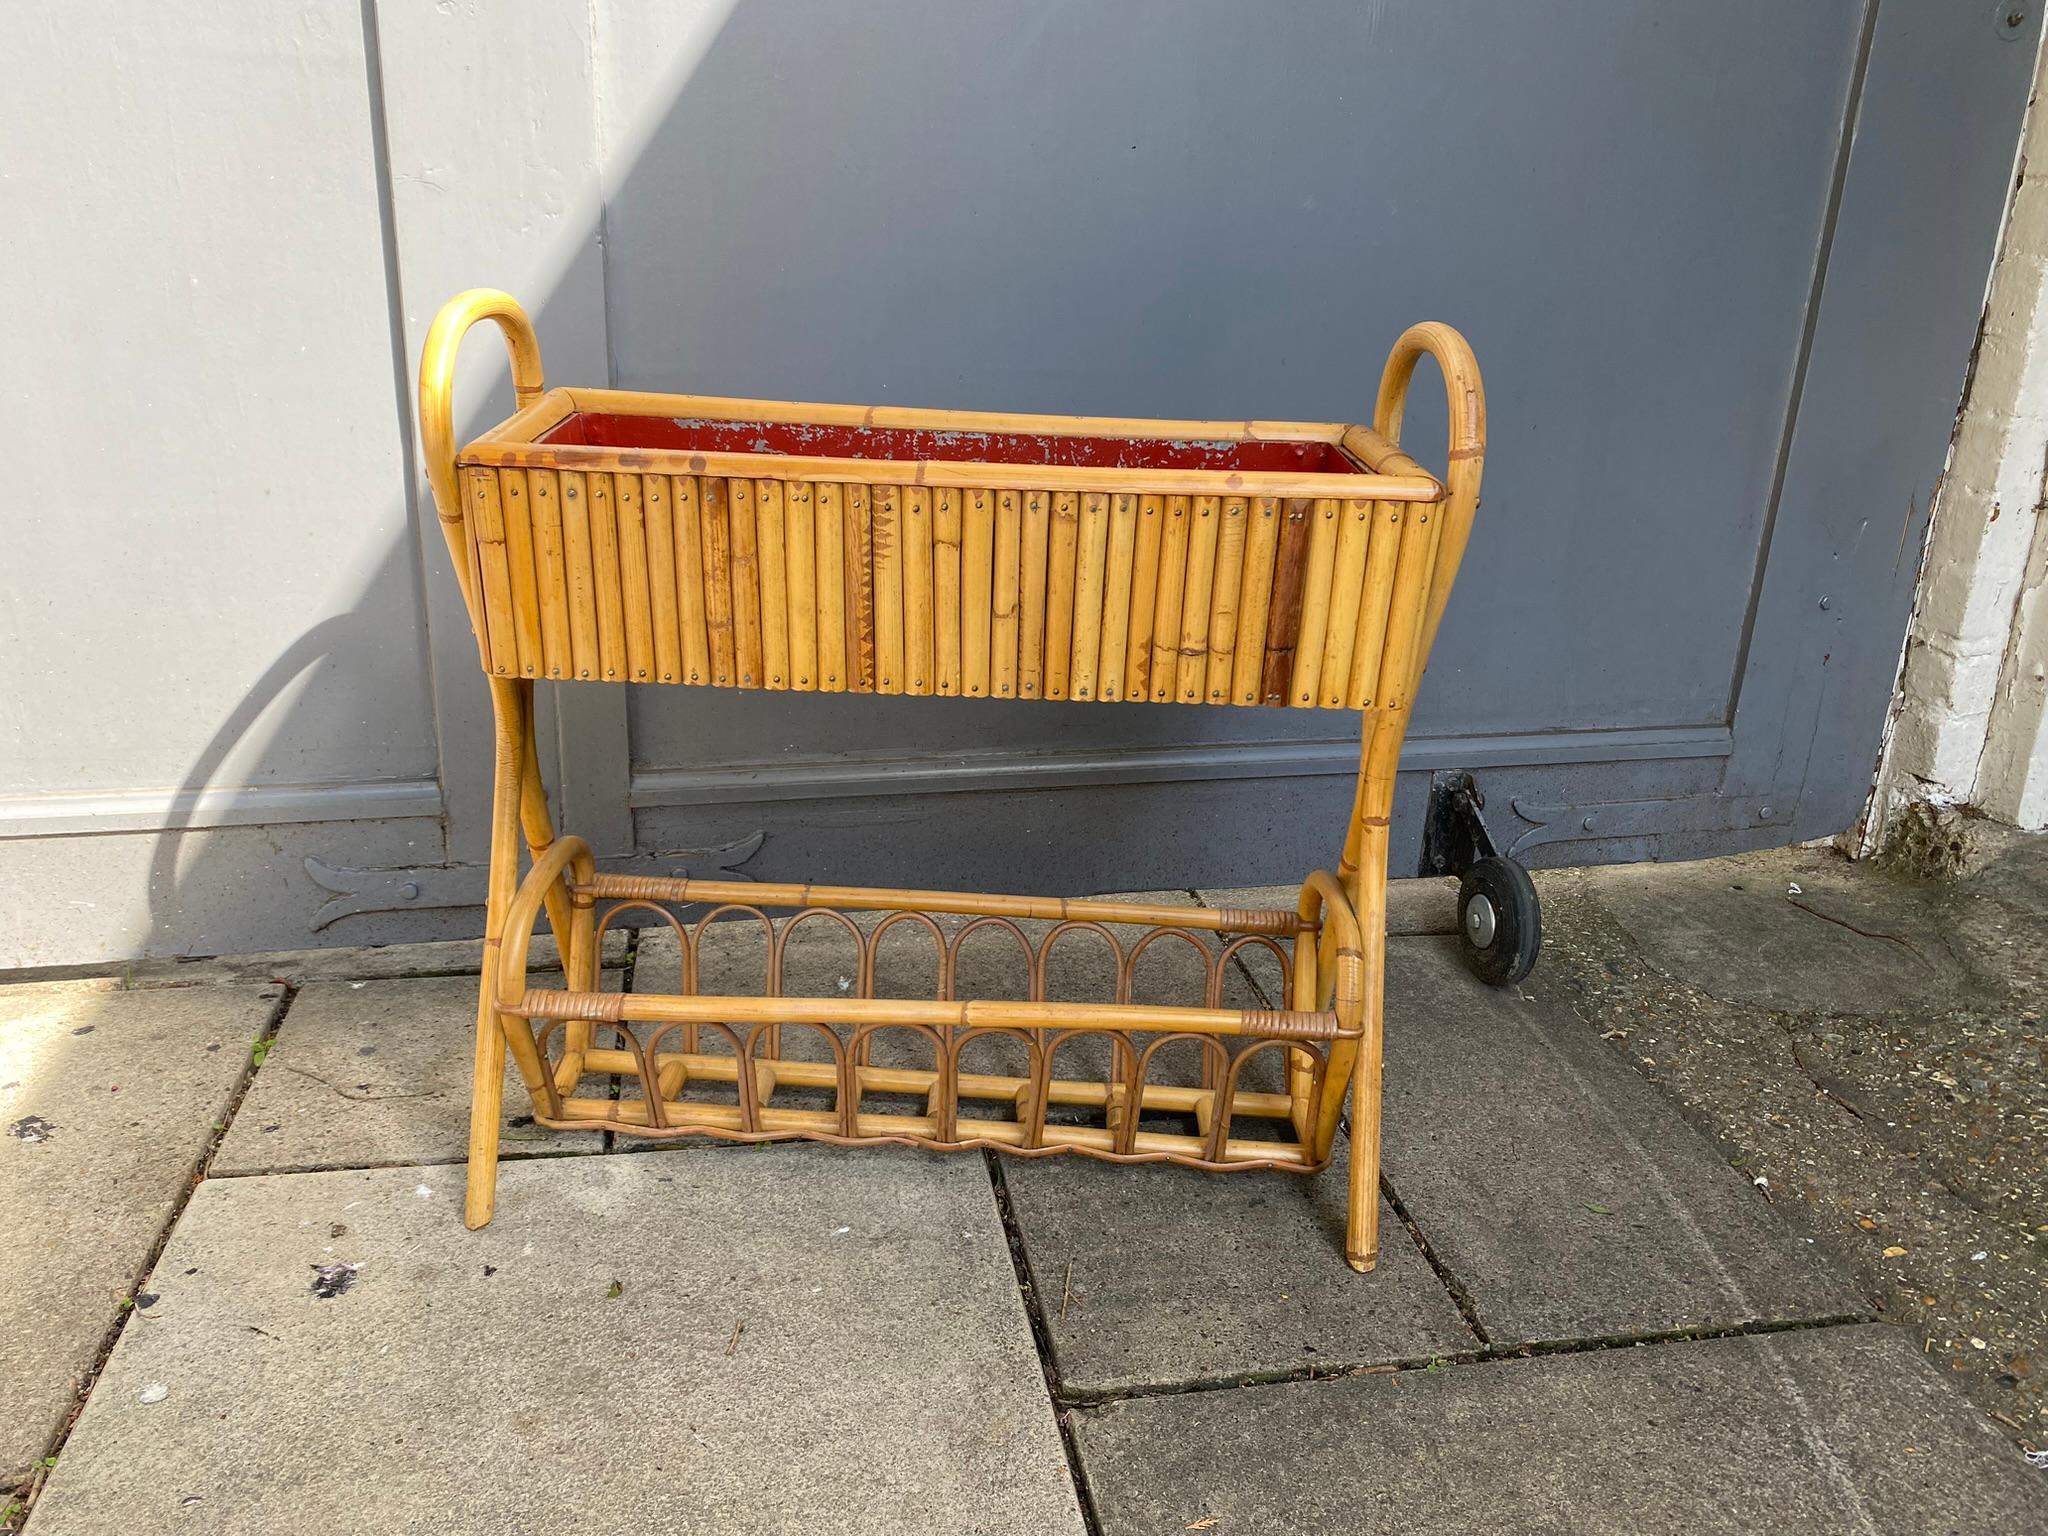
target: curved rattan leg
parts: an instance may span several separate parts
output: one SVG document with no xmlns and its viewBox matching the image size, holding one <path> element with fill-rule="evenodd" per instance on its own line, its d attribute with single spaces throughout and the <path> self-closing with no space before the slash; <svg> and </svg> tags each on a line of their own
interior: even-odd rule
<svg viewBox="0 0 2048 1536">
<path fill-rule="evenodd" d="M 507 914 L 518 880 L 521 799 L 528 755 L 526 722 L 531 706 L 530 682 L 491 678 L 495 728 L 495 764 L 484 951 L 479 990 L 464 1223 L 473 1230 L 488 1223 L 494 1211 L 506 1044 L 497 1011 L 496 979 Z"/>
<path fill-rule="evenodd" d="M 1355 1271 L 1369 1272 L 1377 1261 L 1389 825 L 1404 713 L 1368 714 L 1360 783 L 1340 878 L 1352 895 L 1361 952 L 1360 1036 L 1350 1063 L 1350 1154 L 1346 1260 Z"/>
<path fill-rule="evenodd" d="M 1365 1031 L 1352 1066 L 1346 1258 L 1351 1268 L 1362 1273 L 1372 1271 L 1377 1259 L 1381 1125 L 1382 991 L 1379 962 L 1375 959 L 1368 964 L 1364 1023 Z"/>
</svg>

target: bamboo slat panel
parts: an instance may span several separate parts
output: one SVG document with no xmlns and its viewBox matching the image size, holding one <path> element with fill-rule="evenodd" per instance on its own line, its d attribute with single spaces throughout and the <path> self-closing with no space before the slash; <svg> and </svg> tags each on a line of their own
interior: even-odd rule
<svg viewBox="0 0 2048 1536">
<path fill-rule="evenodd" d="M 1434 573 L 1438 505 L 1400 501 L 1044 491 L 467 466 L 461 480 L 483 651 L 493 674 L 813 691 L 1366 708 L 1407 700 Z"/>
</svg>

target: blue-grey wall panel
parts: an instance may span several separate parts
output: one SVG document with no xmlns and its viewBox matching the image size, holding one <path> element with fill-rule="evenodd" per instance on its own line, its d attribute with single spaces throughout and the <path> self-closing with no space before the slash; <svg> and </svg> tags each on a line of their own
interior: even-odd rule
<svg viewBox="0 0 2048 1536">
<path fill-rule="evenodd" d="M 1861 6 L 1851 0 L 1662 6 L 1543 0 L 1018 5 L 740 3 L 610 191 L 606 236 L 615 370 L 621 385 L 848 400 L 1130 414 L 1353 418 L 1366 409 L 1386 345 L 1411 320 L 1441 317 L 1467 331 L 1485 367 L 1495 428 L 1485 513 L 1417 717 L 1421 731 L 1530 731 L 1724 722 L 1856 53 Z M 636 710 L 638 759 L 660 765 L 846 738 L 826 701 L 719 701 L 686 710 L 661 697 Z M 939 748 L 956 726 L 910 703 L 858 714 L 859 730 Z M 1099 730 L 1225 736 L 1243 729 L 1196 714 L 1167 727 L 1122 716 Z M 1425 461 L 1436 455 L 1441 410 L 1418 409 L 1409 436 Z M 1347 731 L 1334 720 L 1273 718 L 1266 734 Z"/>
</svg>

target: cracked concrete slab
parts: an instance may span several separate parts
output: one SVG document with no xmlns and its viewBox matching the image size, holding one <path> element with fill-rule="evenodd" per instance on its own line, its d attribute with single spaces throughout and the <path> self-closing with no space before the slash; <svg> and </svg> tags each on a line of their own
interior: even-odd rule
<svg viewBox="0 0 2048 1536">
<path fill-rule="evenodd" d="M 625 1156 L 529 1160 L 503 1169 L 498 1219 L 475 1234 L 461 1226 L 459 1169 L 401 1169 L 210 1181 L 197 1192 L 151 1280 L 162 1297 L 149 1324 L 126 1329 L 33 1514 L 35 1536 L 303 1530 L 493 1536 L 555 1524 L 730 1536 L 775 1532 L 1082 1532 L 1083 1528 L 989 1184 L 981 1160 L 779 1147 L 728 1157 Z"/>
<path fill-rule="evenodd" d="M 268 1024 L 282 992 L 276 987 L 228 987 L 146 993 L 0 991 L 0 1245 L 0 1486 L 20 1481 L 65 1422 L 97 1358 L 240 1084 L 253 1042 Z"/>
<path fill-rule="evenodd" d="M 1382 1201 L 1380 1260 L 1372 1275 L 1357 1275 L 1343 1262 L 1347 1165 L 1342 1157 L 1313 1178 L 1259 1170 L 1218 1176 L 1170 1166 L 1119 1167 L 1074 1158 L 1006 1159 L 1000 1165 L 1062 1392 L 1073 1397 L 1307 1372 L 1336 1372 L 1387 1362 L 1418 1362 L 1475 1348 L 1477 1342 L 1398 1219 Z"/>
<path fill-rule="evenodd" d="M 299 990 L 213 1164 L 214 1175 L 233 1175 L 459 1160 L 466 1157 L 477 986 L 475 978 L 458 976 L 314 983 Z M 601 1135 L 550 1131 L 533 1126 L 525 1087 L 507 1059 L 501 1156 L 512 1157 L 600 1151 Z"/>
<path fill-rule="evenodd" d="M 1136 1399 L 1074 1413 L 1073 1430 L 1103 1536 L 1201 1529 L 1237 1536 L 1329 1532 L 1462 1536 L 1475 1531 L 1621 1536 L 1702 1531 L 1772 1536 L 1789 1529 L 1891 1536 L 2038 1530 L 2048 1524 L 2048 1486 L 1920 1361 L 1905 1334 L 1876 1324 L 1471 1364 L 1320 1382 Z"/>
<path fill-rule="evenodd" d="M 1835 858 L 1831 880 L 1879 884 L 1887 905 L 1911 898 L 1924 907 L 1911 932 L 1939 926 L 1969 964 L 1972 980 L 1935 998 L 1893 1000 L 1856 990 L 1816 1008 L 1781 1010 L 1734 1002 L 1704 990 L 1671 954 L 1656 964 L 1590 891 L 1594 871 L 1542 875 L 1548 944 L 1529 989 L 1576 1011 L 1622 1063 L 1656 1084 L 1746 1175 L 1767 1180 L 1780 1215 L 1845 1260 L 1858 1286 L 1994 1419 L 2038 1447 L 2048 1439 L 2048 1284 L 2041 1256 L 2048 1241 L 2048 1030 L 2048 970 L 2039 936 L 2048 925 L 2048 839 L 2007 832 L 1959 877 L 1902 885 L 1894 872 Z M 1719 878 L 1741 881 L 1752 864 L 1781 874 L 1782 854 L 1720 861 Z"/>
<path fill-rule="evenodd" d="M 1969 972 L 1919 883 L 1853 866 L 1829 849 L 1789 848 L 1729 861 L 1611 866 L 1583 872 L 1585 887 L 1652 962 L 1726 1002 L 1783 1010 L 1822 1008 L 1850 1016 L 1939 1000 L 1963 985 Z"/>
<path fill-rule="evenodd" d="M 1468 1294 L 1481 1326 L 1495 1345 L 1644 1336 L 1778 1322 L 1867 1315 L 1867 1304 L 1811 1241 L 1790 1232 L 1752 1186 L 1565 1006 L 1478 983 L 1462 965 L 1453 940 L 1415 938 L 1389 942 L 1383 1167 L 1392 1189 L 1450 1275 Z"/>
</svg>

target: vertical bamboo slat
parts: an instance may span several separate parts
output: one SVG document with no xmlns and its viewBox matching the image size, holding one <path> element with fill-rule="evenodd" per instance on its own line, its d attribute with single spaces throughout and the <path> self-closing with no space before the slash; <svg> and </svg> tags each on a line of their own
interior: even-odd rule
<svg viewBox="0 0 2048 1536">
<path fill-rule="evenodd" d="M 812 487 L 806 482 L 792 481 L 782 486 L 790 688 L 809 691 L 817 686 L 818 658 L 818 614 L 816 590 L 816 525 Z"/>
<path fill-rule="evenodd" d="M 586 476 L 586 506 L 590 532 L 598 631 L 600 675 L 607 680 L 623 680 L 627 674 L 627 648 L 624 594 L 627 581 L 622 569 L 622 539 L 620 523 L 624 503 L 630 500 L 637 520 L 639 475 L 615 475 L 593 472 Z"/>
<path fill-rule="evenodd" d="M 731 483 L 723 477 L 704 477 L 699 483 L 702 563 L 706 582 L 706 616 L 711 682 L 717 686 L 736 686 L 738 675 L 736 604 L 732 584 Z"/>
<path fill-rule="evenodd" d="M 1379 502 L 1373 503 L 1371 535 L 1351 664 L 1348 702 L 1351 708 L 1375 708 L 1378 702 L 1378 675 L 1383 652 L 1397 556 L 1402 537 L 1404 517 L 1402 503 Z"/>
<path fill-rule="evenodd" d="M 574 675 L 574 660 L 570 631 L 568 585 L 560 491 L 555 470 L 537 469 L 528 472 L 528 488 L 533 517 L 536 575 L 544 655 L 544 674 L 555 679 Z"/>
<path fill-rule="evenodd" d="M 1077 572 L 1079 496 L 1072 492 L 1054 492 L 1051 497 L 1051 524 L 1049 537 L 1045 626 L 1044 696 L 1049 699 L 1066 699 L 1069 695 L 1073 638 L 1074 588 Z"/>
<path fill-rule="evenodd" d="M 1265 654 L 1260 697 L 1264 704 L 1285 704 L 1292 678 L 1293 657 L 1299 633 L 1314 503 L 1307 499 L 1289 498 L 1286 504 L 1265 641 Z"/>
<path fill-rule="evenodd" d="M 477 548 L 479 580 L 486 618 L 483 637 L 493 672 L 507 677 L 519 674 L 518 647 L 508 558 L 506 529 L 500 505 L 498 472 L 488 469 L 471 469 L 464 473 L 466 516 L 470 519 Z"/>
<path fill-rule="evenodd" d="M 1184 586 L 1190 537 L 1191 497 L 1174 494 L 1166 498 L 1165 522 L 1161 541 L 1153 622 L 1150 670 L 1150 698 L 1157 703 L 1173 700 L 1178 684 L 1178 668 Z"/>
<path fill-rule="evenodd" d="M 962 596 L 963 490 L 944 486 L 933 491 L 933 638 L 936 671 L 933 691 L 940 696 L 958 696 L 962 691 Z"/>
<path fill-rule="evenodd" d="M 649 681 L 656 672 L 656 643 L 652 609 L 656 587 L 667 590 L 673 608 L 673 566 L 651 566 L 647 522 L 651 507 L 658 507 L 665 520 L 669 493 L 667 475 L 630 476 L 617 475 L 613 498 L 616 523 L 616 543 L 621 591 L 621 619 L 624 632 L 626 676 L 633 681 Z M 623 491 L 627 481 L 638 482 L 640 494 L 630 502 Z"/>
<path fill-rule="evenodd" d="M 762 643 L 762 686 L 778 691 L 790 687 L 788 579 L 782 481 L 762 478 L 753 482 L 757 528 L 756 555 L 759 578 L 759 606 Z"/>
<path fill-rule="evenodd" d="M 1312 503 L 1310 546 L 1303 586 L 1302 617 L 1296 643 L 1289 689 L 1290 702 L 1299 707 L 1314 707 L 1318 699 L 1324 646 L 1329 630 L 1332 579 L 1339 539 L 1341 503 L 1333 498 L 1319 498 Z"/>
<path fill-rule="evenodd" d="M 545 664 L 536 560 L 536 542 L 527 472 L 518 468 L 498 471 L 501 514 L 506 534 L 506 555 L 514 610 L 515 638 L 519 674 L 529 678 L 541 675 Z"/>
<path fill-rule="evenodd" d="M 933 595 L 933 526 L 931 489 L 912 485 L 901 492 L 903 618 L 905 693 L 927 695 L 933 693 L 935 674 Z"/>
<path fill-rule="evenodd" d="M 596 678 L 601 668 L 595 588 L 595 573 L 586 478 L 580 471 L 559 472 L 560 505 L 569 596 L 571 645 L 575 676 L 582 679 Z"/>
<path fill-rule="evenodd" d="M 1224 703 L 1229 697 L 1240 597 L 1243 583 L 1247 529 L 1248 503 L 1245 497 L 1225 497 L 1222 502 L 1215 563 L 1208 642 L 1204 671 L 1203 698 L 1210 703 Z"/>
<path fill-rule="evenodd" d="M 845 595 L 844 514 L 841 486 L 835 482 L 820 482 L 813 487 L 815 535 L 815 575 L 817 590 L 816 626 L 818 685 L 823 692 L 844 692 L 848 686 L 847 637 Z"/>
<path fill-rule="evenodd" d="M 875 686 L 879 693 L 897 694 L 905 691 L 904 537 L 901 492 L 893 485 L 873 485 L 869 491 L 873 561 L 875 660 Z"/>
<path fill-rule="evenodd" d="M 1332 708 L 1343 708 L 1349 696 L 1350 670 L 1372 525 L 1373 503 L 1367 498 L 1346 498 L 1342 504 L 1340 531 L 1331 583 L 1330 614 L 1321 667 L 1317 704 Z"/>
<path fill-rule="evenodd" d="M 1428 505 L 1409 508 L 1402 528 L 1385 633 L 1385 647 L 1380 661 L 1375 708 L 1391 712 L 1404 712 L 1412 697 L 1420 632 L 1426 617 L 1428 580 L 1438 519 L 1431 517 Z"/>
<path fill-rule="evenodd" d="M 657 573 L 652 592 L 653 620 L 656 632 L 656 659 L 665 676 L 676 675 L 686 682 L 703 683 L 709 679 L 710 664 L 701 538 L 700 483 L 693 475 L 670 477 L 671 494 L 666 520 L 650 498 L 647 507 L 650 564 Z M 669 613 L 675 638 L 665 640 L 663 583 L 658 579 L 660 570 L 674 571 L 674 596 Z M 670 543 L 666 558 L 659 547 L 665 531 Z"/>
<path fill-rule="evenodd" d="M 843 543 L 848 633 L 847 676 L 850 691 L 877 692 L 877 624 L 871 494 L 866 483 L 853 482 L 843 485 Z"/>
<path fill-rule="evenodd" d="M 625 630 L 627 634 L 627 661 L 636 679 L 647 680 L 657 665 L 655 611 L 664 616 L 670 659 L 669 676 L 676 677 L 676 567 L 672 564 L 647 566 L 647 523 L 659 520 L 666 529 L 673 527 L 677 517 L 670 505 L 669 475 L 640 475 L 639 516 L 633 527 L 633 559 L 638 562 L 630 576 L 625 569 L 627 534 L 618 535 L 618 555 L 625 592 Z"/>
<path fill-rule="evenodd" d="M 992 492 L 995 514 L 990 592 L 992 619 L 990 630 L 990 690 L 993 696 L 1007 698 L 1017 695 L 1022 511 L 1020 494 L 1012 489 Z"/>
<path fill-rule="evenodd" d="M 1264 647 L 1279 548 L 1281 519 L 1279 503 L 1274 497 L 1253 498 L 1248 505 L 1244 566 L 1239 598 L 1239 614 L 1232 658 L 1230 696 L 1235 705 L 1260 704 L 1264 664 Z"/>
<path fill-rule="evenodd" d="M 1109 525 L 1109 496 L 1099 492 L 1081 493 L 1077 526 L 1076 569 L 1073 604 L 1073 637 L 1069 665 L 1069 694 L 1076 699 L 1086 700 L 1095 698 L 1104 608 L 1104 591 Z"/>
<path fill-rule="evenodd" d="M 1193 497 L 1182 594 L 1180 634 L 1177 648 L 1175 698 L 1183 702 L 1199 702 L 1206 684 L 1208 637 L 1211 620 L 1211 604 L 1221 520 L 1221 502 L 1218 496 Z"/>
<path fill-rule="evenodd" d="M 1122 697 L 1130 702 L 1149 699 L 1154 615 L 1158 592 L 1158 571 L 1165 521 L 1164 496 L 1144 493 L 1137 498 L 1138 509 L 1131 574 L 1131 593 L 1126 633 L 1124 687 Z"/>
<path fill-rule="evenodd" d="M 739 686 L 757 688 L 764 686 L 765 672 L 759 542 L 760 527 L 756 481 L 735 476 L 727 481 L 730 515 L 732 585 L 735 644 Z"/>
<path fill-rule="evenodd" d="M 1130 617 L 1138 519 L 1137 495 L 1119 492 L 1111 497 L 1108 550 L 1105 572 L 1097 684 L 1098 696 L 1104 701 L 1121 701 L 1125 696 Z"/>
<path fill-rule="evenodd" d="M 1045 696 L 1044 669 L 1048 581 L 1051 558 L 1050 547 L 1049 494 L 1042 492 L 1024 492 L 1021 525 L 1018 696 L 1030 698 Z"/>
<path fill-rule="evenodd" d="M 995 493 L 982 487 L 961 491 L 962 521 L 960 556 L 960 692 L 967 697 L 986 697 L 990 691 L 990 638 L 992 623 Z"/>
</svg>

